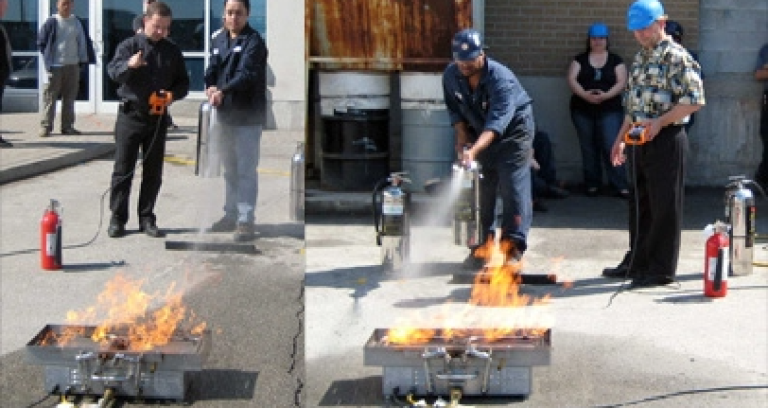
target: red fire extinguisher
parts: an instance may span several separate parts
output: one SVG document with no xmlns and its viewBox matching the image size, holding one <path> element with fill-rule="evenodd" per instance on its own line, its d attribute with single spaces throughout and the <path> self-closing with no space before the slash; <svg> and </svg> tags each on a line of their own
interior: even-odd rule
<svg viewBox="0 0 768 408">
<path fill-rule="evenodd" d="M 727 284 L 729 265 L 729 251 L 728 253 L 729 241 L 725 224 L 717 222 L 714 227 L 714 233 L 706 240 L 706 249 L 704 273 L 704 295 L 708 297 L 715 298 L 725 297 L 727 293 Z"/>
<path fill-rule="evenodd" d="M 41 245 L 40 249 L 41 255 L 41 268 L 48 270 L 57 270 L 62 268 L 62 223 L 60 211 L 60 206 L 57 200 L 51 199 L 50 205 L 44 213 L 40 223 L 40 231 Z"/>
</svg>

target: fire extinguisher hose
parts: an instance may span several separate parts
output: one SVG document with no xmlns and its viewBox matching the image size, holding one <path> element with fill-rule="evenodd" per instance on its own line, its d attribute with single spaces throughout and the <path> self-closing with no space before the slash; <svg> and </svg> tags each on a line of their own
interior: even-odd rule
<svg viewBox="0 0 768 408">
<path fill-rule="evenodd" d="M 69 249 L 80 248 L 88 246 L 95 242 L 99 235 L 103 226 L 104 212 L 104 202 L 108 193 L 110 193 L 113 187 L 111 186 L 105 190 L 100 199 L 99 214 L 99 222 L 94 236 L 84 243 L 62 246 L 62 249 Z M 161 127 L 165 122 L 162 118 L 157 120 L 153 136 L 151 142 L 146 150 L 147 151 L 151 151 L 157 139 Z M 27 249 L 6 253 L 0 253 L 0 258 L 31 253 L 39 252 L 42 248 L 36 248 L 32 249 Z M 145 152 L 143 157 L 136 164 L 133 169 L 120 180 L 116 184 L 121 183 L 130 178 L 134 175 L 137 166 L 142 164 L 147 153 Z"/>
</svg>

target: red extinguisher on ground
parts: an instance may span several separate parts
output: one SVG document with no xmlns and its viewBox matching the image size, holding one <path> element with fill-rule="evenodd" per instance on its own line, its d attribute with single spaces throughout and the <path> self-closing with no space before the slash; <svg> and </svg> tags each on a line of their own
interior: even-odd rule
<svg viewBox="0 0 768 408">
<path fill-rule="evenodd" d="M 60 206 L 57 200 L 51 199 L 50 205 L 44 213 L 40 223 L 40 233 L 41 245 L 40 249 L 41 255 L 41 268 L 48 270 L 57 270 L 62 268 L 62 223 Z"/>
<path fill-rule="evenodd" d="M 714 226 L 714 233 L 706 240 L 706 250 L 704 272 L 704 295 L 713 298 L 725 297 L 727 293 L 728 276 L 729 266 L 729 240 L 726 225 L 718 221 Z"/>
</svg>

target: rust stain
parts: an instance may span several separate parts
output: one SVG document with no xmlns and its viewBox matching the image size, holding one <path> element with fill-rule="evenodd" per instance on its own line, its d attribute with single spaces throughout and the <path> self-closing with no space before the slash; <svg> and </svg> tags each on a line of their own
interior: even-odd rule
<svg viewBox="0 0 768 408">
<path fill-rule="evenodd" d="M 412 70 L 431 71 L 441 71 L 450 59 L 450 41 L 453 34 L 460 29 L 471 26 L 472 8 L 471 0 L 316 0 L 307 5 L 307 26 L 309 50 L 309 60 L 322 69 Z"/>
</svg>

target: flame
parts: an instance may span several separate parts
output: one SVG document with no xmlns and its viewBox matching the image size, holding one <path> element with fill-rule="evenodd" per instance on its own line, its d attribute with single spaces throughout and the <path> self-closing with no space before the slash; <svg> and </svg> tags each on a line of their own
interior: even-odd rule
<svg viewBox="0 0 768 408">
<path fill-rule="evenodd" d="M 464 338 L 480 334 L 485 341 L 494 341 L 511 336 L 541 337 L 553 326 L 552 317 L 547 307 L 551 298 L 549 294 L 538 299 L 520 292 L 522 261 L 518 261 L 516 256 L 517 252 L 512 242 L 505 240 L 499 242 L 489 239 L 487 244 L 475 250 L 476 255 L 486 260 L 486 268 L 477 274 L 474 280 L 469 301 L 463 307 L 454 305 L 450 311 L 446 311 L 439 316 L 441 327 L 437 329 L 419 329 L 413 322 L 403 325 L 397 325 L 387 333 L 388 342 L 398 344 L 423 344 L 438 336 L 447 340 Z M 478 307 L 484 308 L 479 312 Z M 462 327 L 473 327 L 468 329 Z"/>
<path fill-rule="evenodd" d="M 145 280 L 131 280 L 121 274 L 117 274 L 113 279 L 107 282 L 104 289 L 97 297 L 98 305 L 89 307 L 82 312 L 72 311 L 67 312 L 66 321 L 71 325 L 55 337 L 56 344 L 63 346 L 77 338 L 86 336 L 84 324 L 96 320 L 100 322 L 90 336 L 91 340 L 107 347 L 116 335 L 124 337 L 128 349 L 139 351 L 151 350 L 169 343 L 177 332 L 185 328 L 193 335 L 199 335 L 206 327 L 206 322 L 197 322 L 197 316 L 183 304 L 182 293 L 175 291 L 175 283 L 171 284 L 165 294 L 153 295 L 142 290 Z M 152 306 L 160 303 L 159 307 L 151 312 Z"/>
</svg>

